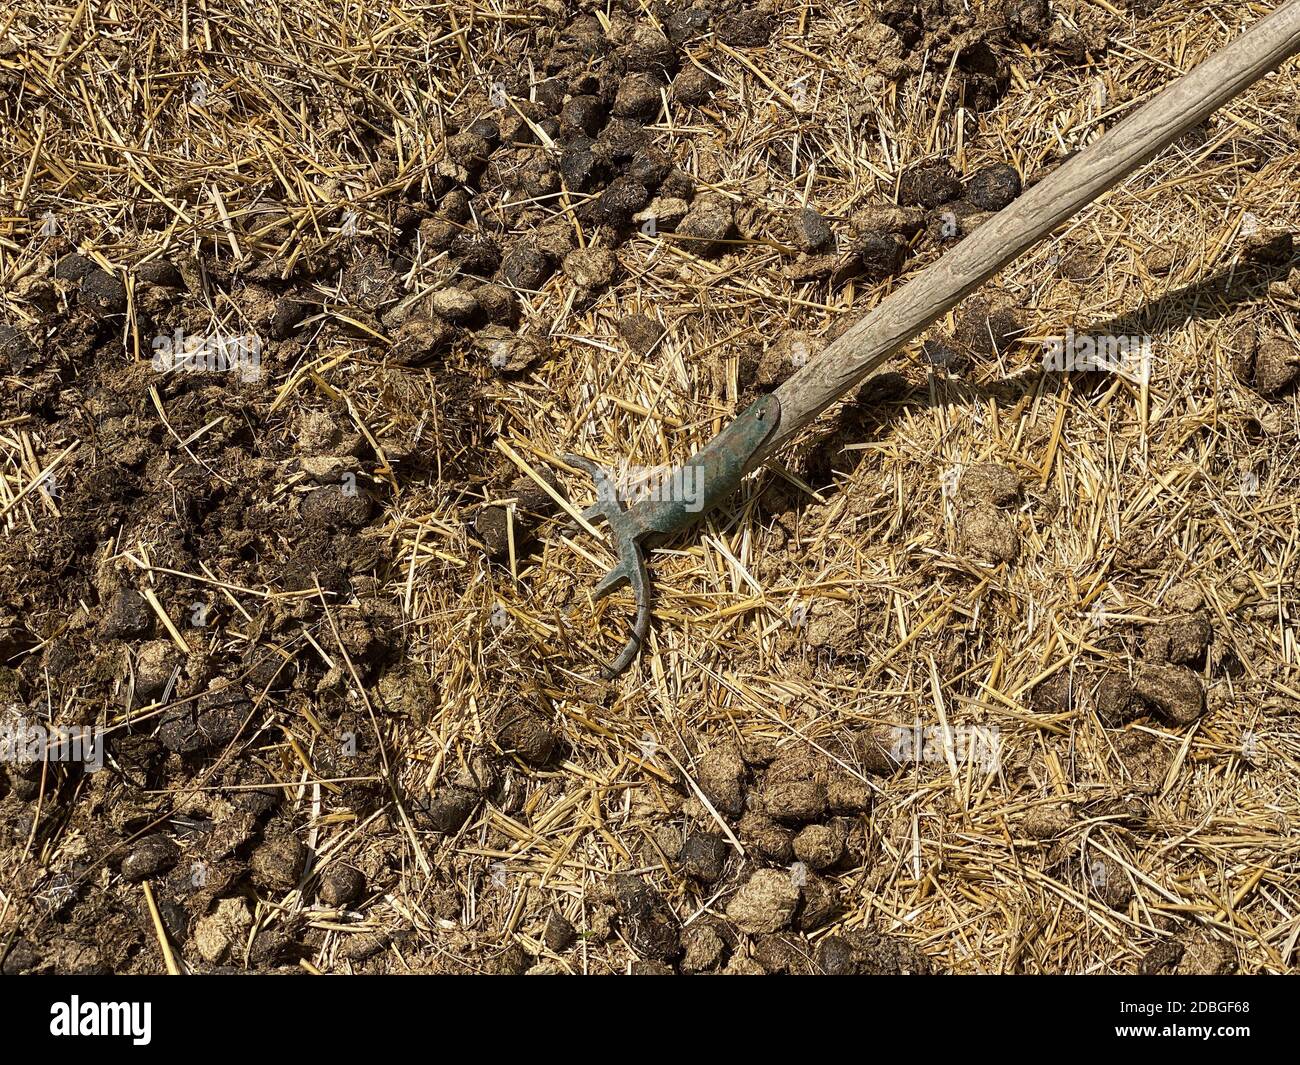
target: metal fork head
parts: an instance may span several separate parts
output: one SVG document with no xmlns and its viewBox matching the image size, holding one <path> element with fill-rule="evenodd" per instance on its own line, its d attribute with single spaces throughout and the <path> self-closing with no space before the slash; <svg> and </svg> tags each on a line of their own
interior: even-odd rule
<svg viewBox="0 0 1300 1065">
<path fill-rule="evenodd" d="M 595 591 L 598 600 L 626 582 L 632 585 L 638 610 L 630 639 L 616 659 L 602 669 L 607 680 L 621 673 L 635 658 L 648 633 L 650 621 L 650 588 L 643 549 L 686 530 L 717 503 L 731 495 L 738 487 L 749 465 L 780 422 L 780 402 L 774 394 L 761 396 L 681 467 L 675 467 L 667 482 L 672 485 L 690 485 L 700 490 L 687 500 L 684 493 L 671 493 L 669 498 L 646 498 L 627 509 L 608 470 L 581 456 L 566 454 L 565 461 L 591 475 L 596 488 L 597 501 L 581 515 L 588 522 L 606 521 L 614 535 L 619 562 L 604 577 Z"/>
<path fill-rule="evenodd" d="M 564 454 L 565 461 L 591 475 L 596 489 L 596 502 L 581 513 L 583 519 L 593 524 L 605 521 L 613 535 L 619 562 L 605 574 L 595 590 L 594 598 L 598 601 L 625 584 L 630 584 L 634 594 L 637 612 L 628 641 L 614 661 L 601 665 L 602 676 L 606 679 L 613 679 L 623 672 L 636 657 L 649 631 L 650 621 L 650 588 L 641 539 L 647 532 L 634 513 L 628 510 L 618 496 L 617 486 L 607 470 L 583 456 Z"/>
</svg>

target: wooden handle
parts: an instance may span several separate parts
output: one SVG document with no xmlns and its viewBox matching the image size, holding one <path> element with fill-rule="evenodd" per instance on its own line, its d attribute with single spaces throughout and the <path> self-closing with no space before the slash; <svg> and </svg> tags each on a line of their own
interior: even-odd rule
<svg viewBox="0 0 1300 1065">
<path fill-rule="evenodd" d="M 750 464 L 751 468 L 869 374 L 875 368 L 984 281 L 1167 145 L 1300 50 L 1300 0 L 1290 0 L 1233 42 L 1174 83 L 973 232 L 969 237 L 888 297 L 777 389 L 781 413 L 778 427 Z"/>
</svg>

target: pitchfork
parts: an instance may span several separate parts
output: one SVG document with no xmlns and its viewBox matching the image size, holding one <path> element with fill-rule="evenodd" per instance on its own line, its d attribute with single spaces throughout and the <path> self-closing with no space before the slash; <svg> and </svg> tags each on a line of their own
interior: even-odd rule
<svg viewBox="0 0 1300 1065">
<path fill-rule="evenodd" d="M 606 520 L 614 536 L 619 563 L 606 574 L 594 593 L 598 600 L 627 582 L 633 587 L 637 612 L 630 638 L 615 660 L 602 668 L 606 678 L 616 677 L 633 661 L 650 629 L 651 589 L 644 556 L 647 548 L 680 533 L 737 490 L 744 476 L 895 352 L 983 282 L 1150 158 L 1300 50 L 1300 0 L 1289 0 L 1226 47 L 1174 83 L 981 226 L 948 253 L 896 291 L 776 389 L 756 401 L 678 470 L 704 489 L 702 500 L 645 500 L 625 508 L 610 474 L 589 459 L 567 454 L 566 460 L 593 476 L 598 498 L 582 515 L 588 521 Z"/>
</svg>

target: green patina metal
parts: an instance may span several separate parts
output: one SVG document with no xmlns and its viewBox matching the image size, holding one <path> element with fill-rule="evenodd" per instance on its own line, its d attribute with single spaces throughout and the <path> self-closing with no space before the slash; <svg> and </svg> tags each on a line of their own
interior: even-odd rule
<svg viewBox="0 0 1300 1065">
<path fill-rule="evenodd" d="M 565 455 L 566 461 L 590 474 L 597 489 L 597 501 L 582 514 L 591 523 L 606 521 L 614 537 L 619 563 L 606 574 L 595 591 L 597 601 L 627 582 L 633 588 L 637 609 L 632 635 L 617 658 L 601 670 L 606 678 L 616 677 L 634 660 L 650 628 L 650 583 L 644 557 L 645 549 L 685 531 L 735 493 L 750 463 L 780 422 L 780 403 L 773 394 L 758 399 L 690 459 L 659 480 L 668 490 L 665 498 L 647 498 L 627 508 L 618 497 L 618 489 L 608 470 L 581 456 Z"/>
</svg>

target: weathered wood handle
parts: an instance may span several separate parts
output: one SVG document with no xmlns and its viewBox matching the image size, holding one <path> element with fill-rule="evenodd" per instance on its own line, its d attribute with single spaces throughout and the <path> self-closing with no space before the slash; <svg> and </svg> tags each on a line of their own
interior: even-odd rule
<svg viewBox="0 0 1300 1065">
<path fill-rule="evenodd" d="M 780 403 L 780 422 L 772 435 L 749 464 L 750 469 L 858 383 L 909 340 L 1016 257 L 1191 128 L 1300 50 L 1300 0 L 1290 0 L 1255 24 L 1238 39 L 1163 90 L 1157 96 L 1037 184 L 938 260 L 888 297 L 775 390 Z"/>
</svg>

